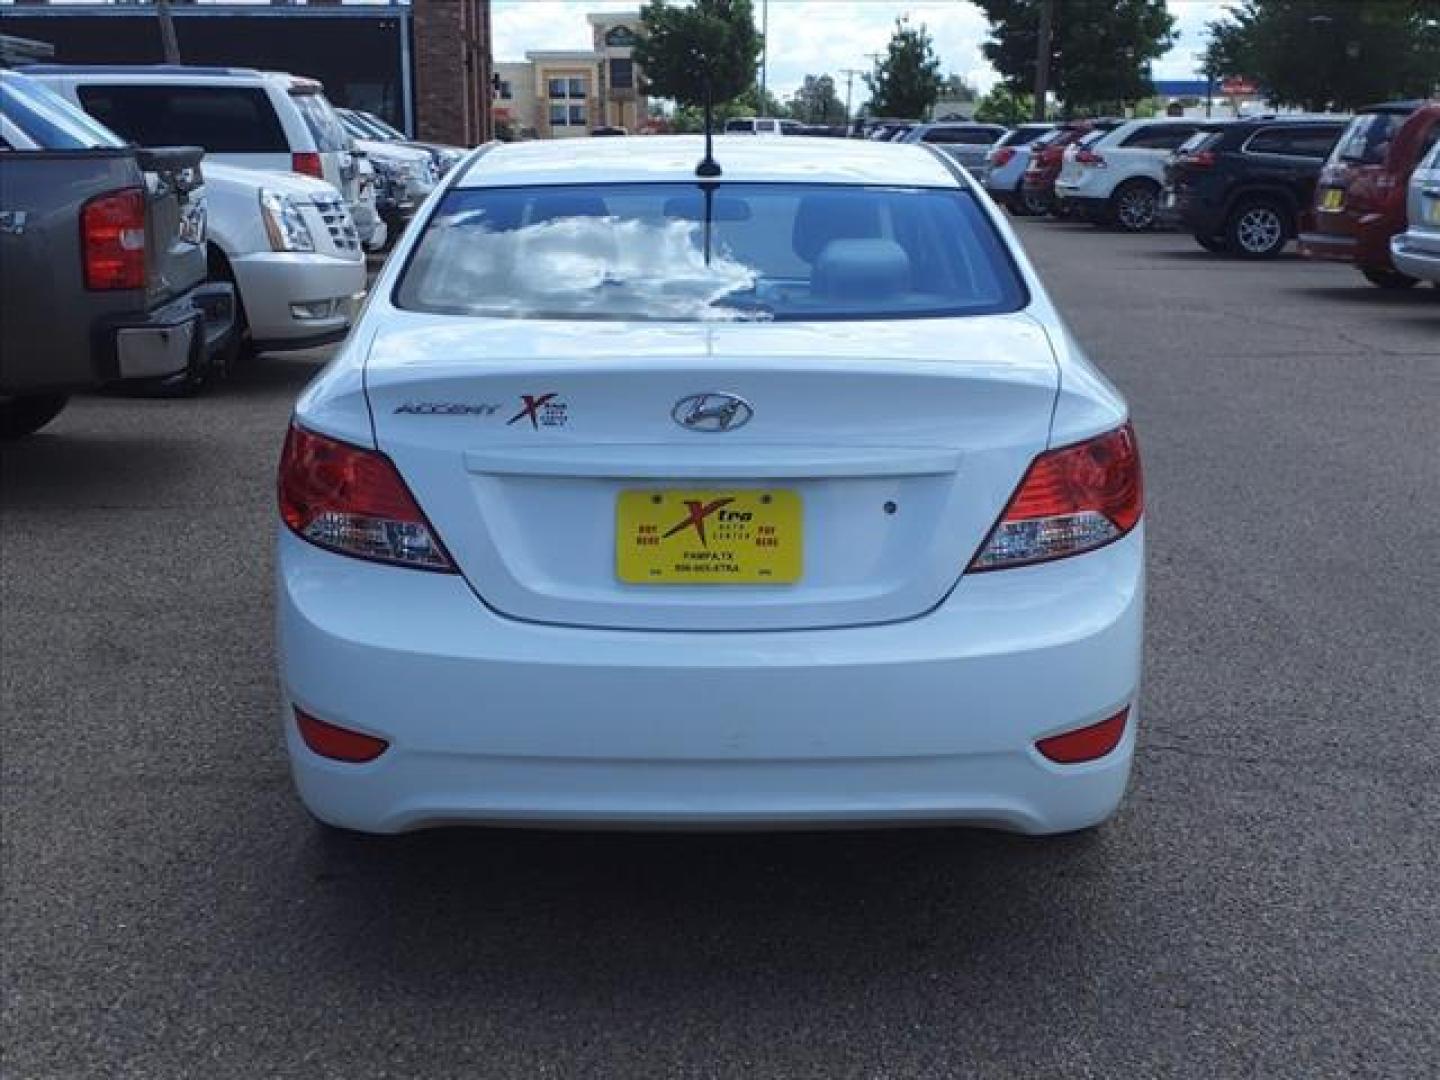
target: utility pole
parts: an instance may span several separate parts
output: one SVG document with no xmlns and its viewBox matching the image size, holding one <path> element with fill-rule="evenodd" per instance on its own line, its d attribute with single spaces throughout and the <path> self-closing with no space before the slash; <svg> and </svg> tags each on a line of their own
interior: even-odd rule
<svg viewBox="0 0 1440 1080">
<path fill-rule="evenodd" d="M 846 113 L 846 120 L 848 124 L 852 118 L 851 104 L 853 80 L 855 76 L 866 73 L 860 69 L 848 69 L 841 69 L 841 73 L 846 76 L 846 99 L 845 103 Z"/>
<path fill-rule="evenodd" d="M 1054 0 L 1042 0 L 1039 15 L 1039 25 L 1037 39 L 1036 71 L 1032 120 L 1043 122 L 1046 118 L 1046 101 L 1049 90 L 1053 35 L 1054 9 Z"/>
<path fill-rule="evenodd" d="M 166 64 L 180 64 L 181 60 L 175 26 L 170 8 L 170 0 L 156 0 L 157 17 L 159 21 L 164 59 Z"/>
<path fill-rule="evenodd" d="M 762 0 L 762 49 L 761 66 L 759 114 L 766 115 L 769 40 L 768 35 L 768 0 Z"/>
</svg>

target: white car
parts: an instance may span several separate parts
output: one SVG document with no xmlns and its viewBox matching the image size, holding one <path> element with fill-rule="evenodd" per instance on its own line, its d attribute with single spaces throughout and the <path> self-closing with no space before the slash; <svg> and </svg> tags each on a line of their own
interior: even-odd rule
<svg viewBox="0 0 1440 1080">
<path fill-rule="evenodd" d="M 1156 225 L 1160 209 L 1160 195 L 1164 182 L 1164 167 L 1170 155 L 1197 132 L 1202 122 L 1182 119 L 1145 119 L 1128 121 L 1111 130 L 1095 132 L 1065 150 L 1063 166 L 1054 188 L 1061 209 L 1130 232 L 1147 231 Z"/>
<path fill-rule="evenodd" d="M 343 194 L 368 249 L 376 250 L 385 242 L 384 230 L 362 205 L 358 167 L 349 147 L 350 139 L 316 81 L 286 74 L 249 69 L 174 65 L 33 65 L 25 73 L 40 78 L 122 136 L 144 145 L 183 144 L 204 146 L 207 161 L 271 172 L 296 172 L 328 182 Z"/>
<path fill-rule="evenodd" d="M 837 140 L 717 140 L 718 179 L 699 180 L 700 137 L 503 144 L 477 152 L 450 175 L 398 244 L 347 344 L 298 401 L 281 459 L 277 624 L 284 727 L 300 797 L 320 821 L 357 831 L 394 832 L 450 823 L 721 828 L 957 822 L 1040 834 L 1090 828 L 1113 814 L 1126 787 L 1136 738 L 1144 583 L 1141 468 L 1124 401 L 1080 352 L 1002 214 L 953 161 L 927 148 Z"/>
<path fill-rule="evenodd" d="M 207 162 L 202 166 L 209 194 L 212 275 L 233 281 L 240 301 L 240 320 L 245 342 L 256 351 L 310 348 L 345 336 L 356 302 L 366 285 L 366 264 L 360 241 L 345 201 L 331 184 L 293 173 L 266 173 Z"/>
<path fill-rule="evenodd" d="M 1418 165 L 1409 182 L 1407 207 L 1408 230 L 1391 238 L 1391 258 L 1399 272 L 1440 285 L 1440 143 L 1437 143 Z"/>
</svg>

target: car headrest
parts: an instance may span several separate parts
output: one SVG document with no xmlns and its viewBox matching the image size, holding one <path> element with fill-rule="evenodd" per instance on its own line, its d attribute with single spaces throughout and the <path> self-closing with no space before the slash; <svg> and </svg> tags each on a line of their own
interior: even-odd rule
<svg viewBox="0 0 1440 1080">
<path fill-rule="evenodd" d="M 810 194 L 802 198 L 797 209 L 792 230 L 792 246 L 797 256 L 808 263 L 814 263 L 827 244 L 837 240 L 878 238 L 881 234 L 879 210 L 874 201 L 852 195 L 827 194 Z"/>
<path fill-rule="evenodd" d="M 536 197 L 531 204 L 530 224 L 538 224 L 570 217 L 604 218 L 609 213 L 602 197 L 590 194 L 555 193 Z"/>
<path fill-rule="evenodd" d="M 903 248 L 893 241 L 877 239 L 843 239 L 830 241 L 819 254 L 813 265 L 811 289 L 813 297 L 840 301 L 888 299 L 906 293 L 911 289 L 911 266 L 909 257 Z"/>
</svg>

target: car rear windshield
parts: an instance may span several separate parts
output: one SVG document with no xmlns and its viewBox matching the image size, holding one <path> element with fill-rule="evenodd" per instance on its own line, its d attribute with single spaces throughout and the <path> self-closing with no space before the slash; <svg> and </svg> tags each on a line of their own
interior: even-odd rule
<svg viewBox="0 0 1440 1080">
<path fill-rule="evenodd" d="M 1386 112 L 1361 114 L 1353 119 L 1335 147 L 1334 157 L 1341 161 L 1354 164 L 1373 165 L 1383 164 L 1393 138 L 1406 119 L 1403 115 Z"/>
<path fill-rule="evenodd" d="M 395 294 L 398 306 L 412 310 L 489 317 L 615 320 L 845 320 L 941 317 L 1015 311 L 1028 301 L 1023 281 L 994 227 L 969 193 L 964 190 L 846 185 L 673 183 L 462 189 L 450 191 L 432 215 Z"/>
<path fill-rule="evenodd" d="M 5 72 L 0 74 L 0 113 L 16 125 L 25 136 L 42 150 L 67 150 L 122 147 L 126 144 L 112 132 L 48 87 L 24 76 Z"/>
<path fill-rule="evenodd" d="M 265 90 L 258 87 L 151 85 L 85 85 L 76 91 L 86 111 L 119 133 L 143 146 L 194 145 L 213 153 L 289 153 L 286 137 Z"/>
<path fill-rule="evenodd" d="M 1213 130 L 1202 130 L 1196 132 L 1180 145 L 1177 151 L 1178 154 L 1191 154 L 1219 141 L 1221 133 Z"/>
<path fill-rule="evenodd" d="M 290 93 L 314 139 L 319 152 L 333 152 L 346 150 L 350 147 L 351 139 L 333 108 L 323 94 L 311 91 L 299 91 Z"/>
<path fill-rule="evenodd" d="M 996 143 L 996 147 L 1017 147 L 1034 143 L 1038 144 L 1043 140 L 1053 135 L 1053 129 L 1021 127 L 1004 134 Z"/>
</svg>

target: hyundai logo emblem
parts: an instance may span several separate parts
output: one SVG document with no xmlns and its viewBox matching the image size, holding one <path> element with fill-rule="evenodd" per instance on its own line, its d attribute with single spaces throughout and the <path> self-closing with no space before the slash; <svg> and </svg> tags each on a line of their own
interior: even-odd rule
<svg viewBox="0 0 1440 1080">
<path fill-rule="evenodd" d="M 722 392 L 709 392 L 681 398 L 672 409 L 672 417 L 676 423 L 689 430 L 707 432 L 723 432 L 737 429 L 749 422 L 753 415 L 753 408 L 742 398 L 733 394 Z"/>
</svg>

